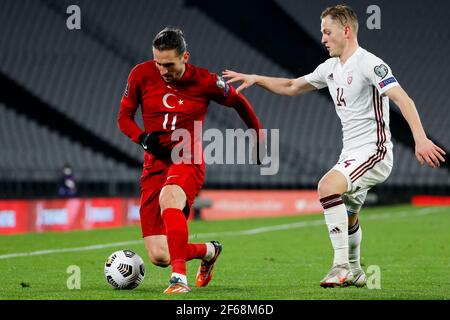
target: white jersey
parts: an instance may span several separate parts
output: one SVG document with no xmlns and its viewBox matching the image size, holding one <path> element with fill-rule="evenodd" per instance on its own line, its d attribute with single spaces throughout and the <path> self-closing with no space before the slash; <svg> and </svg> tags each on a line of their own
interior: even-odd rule
<svg viewBox="0 0 450 320">
<path fill-rule="evenodd" d="M 376 56 L 364 49 L 359 47 L 346 62 L 343 66 L 338 58 L 331 58 L 322 63 L 311 73 L 305 76 L 306 81 L 318 89 L 323 88 L 327 86 L 335 104 L 336 111 L 341 120 L 343 133 L 343 153 L 367 147 L 373 147 L 382 152 L 392 148 L 391 135 L 389 127 L 389 98 L 382 95 L 392 87 L 399 85 L 389 66 Z"/>
</svg>

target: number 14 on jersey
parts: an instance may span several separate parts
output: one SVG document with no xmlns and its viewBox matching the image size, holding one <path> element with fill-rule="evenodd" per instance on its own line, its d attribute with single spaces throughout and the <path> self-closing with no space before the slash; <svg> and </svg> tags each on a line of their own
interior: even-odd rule
<svg viewBox="0 0 450 320">
<path fill-rule="evenodd" d="M 343 97 L 343 93 L 344 89 L 342 88 L 337 88 L 337 95 L 336 100 L 337 102 L 337 106 L 341 107 L 344 106 L 345 108 L 346 104 L 346 103 Z"/>
</svg>

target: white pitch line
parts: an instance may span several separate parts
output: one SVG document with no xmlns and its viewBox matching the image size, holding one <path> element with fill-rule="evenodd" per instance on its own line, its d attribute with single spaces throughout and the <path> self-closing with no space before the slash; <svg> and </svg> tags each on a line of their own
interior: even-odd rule
<svg viewBox="0 0 450 320">
<path fill-rule="evenodd" d="M 233 236 L 252 235 L 269 232 L 299 228 L 314 226 L 324 225 L 324 219 L 309 221 L 270 226 L 244 230 L 194 234 L 189 237 L 191 239 L 220 237 Z M 43 255 L 59 253 L 75 252 L 95 250 L 113 247 L 134 245 L 143 243 L 143 240 L 134 240 L 132 241 L 128 241 L 93 245 L 89 246 L 68 248 L 52 249 L 29 252 L 5 254 L 0 256 L 0 260 L 5 259 Z M 385 213 L 381 214 L 372 214 L 365 216 L 363 214 L 363 220 L 378 220 L 390 218 L 420 216 L 430 214 L 443 208 L 424 208 L 412 212 L 410 211 L 401 211 L 394 214 Z"/>
<path fill-rule="evenodd" d="M 20 257 L 25 257 L 50 254 L 58 253 L 75 252 L 95 250 L 100 249 L 118 246 L 124 246 L 131 245 L 139 243 L 142 243 L 142 240 L 134 240 L 132 241 L 118 242 L 114 243 L 93 245 L 82 247 L 65 248 L 57 249 L 52 249 L 20 253 L 15 253 L 0 255 L 0 260 L 4 259 Z"/>
</svg>

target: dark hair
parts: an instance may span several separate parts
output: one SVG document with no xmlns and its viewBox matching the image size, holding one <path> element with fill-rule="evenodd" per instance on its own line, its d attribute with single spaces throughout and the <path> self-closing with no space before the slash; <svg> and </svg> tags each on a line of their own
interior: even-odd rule
<svg viewBox="0 0 450 320">
<path fill-rule="evenodd" d="M 153 41 L 153 47 L 158 50 L 161 51 L 167 50 L 171 50 L 175 49 L 179 55 L 183 54 L 187 50 L 187 46 L 182 30 L 176 27 L 166 27 L 161 31 L 157 34 Z"/>
<path fill-rule="evenodd" d="M 340 4 L 342 5 L 338 5 L 331 7 L 329 7 L 324 10 L 321 15 L 321 19 L 322 19 L 329 15 L 334 20 L 338 20 L 343 27 L 347 24 L 352 26 L 355 33 L 357 33 L 358 29 L 358 19 L 356 14 L 354 10 L 350 6 L 345 4 Z"/>
</svg>

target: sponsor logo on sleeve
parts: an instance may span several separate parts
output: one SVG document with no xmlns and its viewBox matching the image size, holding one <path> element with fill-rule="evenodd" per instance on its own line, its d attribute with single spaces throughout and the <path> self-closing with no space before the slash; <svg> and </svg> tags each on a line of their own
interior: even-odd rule
<svg viewBox="0 0 450 320">
<path fill-rule="evenodd" d="M 382 88 L 392 83 L 394 83 L 398 81 L 393 76 L 389 78 L 388 78 L 385 80 L 379 83 L 380 88 Z"/>
<path fill-rule="evenodd" d="M 217 76 L 217 79 L 216 84 L 218 88 L 223 90 L 224 96 L 227 96 L 229 92 L 230 88 L 229 86 L 221 76 Z"/>
<path fill-rule="evenodd" d="M 127 88 L 125 88 L 123 96 L 128 97 L 129 91 L 129 85 L 127 82 L 126 87 Z"/>
</svg>

